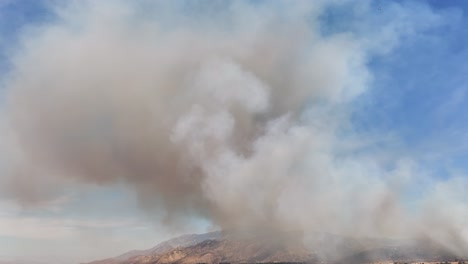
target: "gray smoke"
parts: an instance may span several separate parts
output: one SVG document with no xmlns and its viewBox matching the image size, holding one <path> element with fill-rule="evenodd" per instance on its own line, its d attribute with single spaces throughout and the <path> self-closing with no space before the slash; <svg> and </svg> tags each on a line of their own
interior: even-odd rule
<svg viewBox="0 0 468 264">
<path fill-rule="evenodd" d="M 196 14 L 187 14 L 178 4 L 88 1 L 56 7 L 57 21 L 24 31 L 21 48 L 11 56 L 13 67 L 6 83 L 6 103 L 2 115 L 2 158 L 6 161 L 4 191 L 26 205 L 49 199 L 66 186 L 77 184 L 123 184 L 136 191 L 143 207 L 165 213 L 165 222 L 180 224 L 195 218 L 207 219 L 217 226 L 228 229 L 300 230 L 306 233 L 321 230 L 350 235 L 398 237 L 426 235 L 459 253 L 467 252 L 468 230 L 468 209 L 456 189 L 467 185 L 463 179 L 436 181 L 411 158 L 379 150 L 361 151 L 387 138 L 363 138 L 353 131 L 349 116 L 352 101 L 371 87 L 372 75 L 366 66 L 370 57 L 385 54 L 398 44 L 400 37 L 417 30 L 420 17 L 413 18 L 398 6 L 388 11 L 393 19 L 366 35 L 347 32 L 326 35 L 321 32 L 320 17 L 329 6 L 344 4 L 330 1 L 296 2 L 276 2 L 268 4 L 231 3 L 224 7 L 218 3 L 198 2 L 191 7 Z M 418 195 L 415 204 L 408 204 L 408 194 L 413 186 L 423 186 L 428 192 Z M 355 7 L 355 12 L 368 12 L 369 5 L 363 1 Z M 393 169 L 384 166 L 388 159 L 392 159 Z M 431 22 L 434 14 L 425 14 Z"/>
</svg>

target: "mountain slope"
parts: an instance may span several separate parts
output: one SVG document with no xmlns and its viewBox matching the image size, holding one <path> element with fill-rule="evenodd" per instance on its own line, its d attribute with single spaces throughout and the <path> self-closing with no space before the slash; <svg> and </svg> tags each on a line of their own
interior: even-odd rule
<svg viewBox="0 0 468 264">
<path fill-rule="evenodd" d="M 94 261 L 84 264 L 119 264 L 126 260 L 134 257 L 139 256 L 155 255 L 164 253 L 178 247 L 185 247 L 197 244 L 206 240 L 211 239 L 218 239 L 223 235 L 219 231 L 202 234 L 188 234 L 173 238 L 166 241 L 162 242 L 155 246 L 149 249 L 143 250 L 134 250 L 130 251 L 118 256 L 110 258 Z"/>
<path fill-rule="evenodd" d="M 230 240 L 225 239 L 223 240 L 207 240 L 196 245 L 187 247 L 181 247 L 162 254 L 149 256 L 141 256 L 132 258 L 124 262 L 126 264 L 145 264 L 149 263 L 153 264 L 170 263 L 190 264 L 193 263 L 214 263 L 229 262 L 233 263 L 246 262 L 252 263 L 257 262 L 314 262 L 316 258 L 310 251 L 302 245 L 296 245 L 284 244 L 277 241 L 272 241 L 268 243 L 262 243 L 249 239 Z"/>
<path fill-rule="evenodd" d="M 406 262 L 451 261 L 458 258 L 435 243 L 419 240 L 402 240 L 358 238 L 345 237 L 326 233 L 317 233 L 305 239 L 300 233 L 290 233 L 271 235 L 238 234 L 217 232 L 207 233 L 208 234 L 182 236 L 159 244 L 151 249 L 138 251 L 131 251 L 117 257 L 89 263 L 87 264 L 154 264 L 171 263 L 184 264 L 207 263 L 223 263 L 296 262 L 319 263 L 365 263 L 402 261 Z"/>
</svg>

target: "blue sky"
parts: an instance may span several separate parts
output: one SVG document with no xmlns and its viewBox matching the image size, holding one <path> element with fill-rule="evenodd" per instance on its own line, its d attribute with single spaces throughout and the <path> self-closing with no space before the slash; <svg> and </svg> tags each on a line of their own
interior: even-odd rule
<svg viewBox="0 0 468 264">
<path fill-rule="evenodd" d="M 441 172 L 441 177 L 445 177 L 447 167 L 466 172 L 467 144 L 467 117 L 464 113 L 467 106 L 467 99 L 466 95 L 467 85 L 466 75 L 468 67 L 464 61 L 468 58 L 467 42 L 468 38 L 467 20 L 468 4 L 464 1 L 372 1 L 377 19 L 384 9 L 395 4 L 417 9 L 422 12 L 433 12 L 441 18 L 435 25 L 424 29 L 425 24 L 416 33 L 405 37 L 397 47 L 388 54 L 373 57 L 368 63 L 374 78 L 371 90 L 355 101 L 356 106 L 353 113 L 354 128 L 365 133 L 391 133 L 397 136 L 405 146 L 405 150 L 410 150 L 410 154 L 427 161 L 426 166 L 433 166 Z M 357 30 L 350 21 L 366 20 L 371 24 L 375 17 L 357 18 L 344 7 L 331 10 L 324 14 L 325 32 Z"/>
<path fill-rule="evenodd" d="M 18 32 L 29 25 L 33 25 L 39 23 L 44 23 L 50 19 L 51 14 L 45 5 L 45 1 L 34 1 L 23 0 L 19 1 L 2 1 L 0 4 L 0 16 L 1 22 L 0 29 L 1 35 L 0 42 L 0 46 L 2 50 L 1 56 L 1 62 L 0 66 L 3 73 L 7 68 L 8 62 L 5 56 L 6 51 L 12 48 L 18 40 Z"/>
<path fill-rule="evenodd" d="M 350 110 L 352 129 L 364 137 L 379 134 L 398 139 L 398 145 L 385 145 L 389 152 L 415 159 L 437 178 L 448 178 L 452 173 L 468 174 L 468 81 L 468 2 L 463 0 L 397 1 L 371 0 L 373 13 L 364 17 L 359 17 L 359 10 L 353 13 L 348 8 L 352 3 L 329 9 L 322 14 L 320 23 L 322 35 L 350 32 L 363 38 L 379 32 L 381 23 L 393 18 L 385 16 L 385 9 L 399 8 L 412 14 L 431 17 L 434 21 L 417 20 L 414 29 L 399 39 L 394 49 L 387 52 L 377 52 L 365 63 L 372 76 L 370 88 L 351 102 Z M 12 200 L 0 200 L 0 216 L 6 216 L 7 220 L 22 219 L 34 228 L 53 219 L 66 220 L 72 227 L 59 227 L 64 236 L 52 237 L 46 240 L 50 248 L 62 248 L 65 253 L 70 253 L 81 238 L 74 238 L 75 230 L 91 230 L 88 235 L 93 239 L 102 239 L 102 244 L 112 241 L 116 249 L 100 252 L 87 248 L 91 257 L 111 255 L 128 249 L 150 247 L 159 240 L 169 237 L 173 232 L 163 231 L 159 225 L 153 224 L 156 220 L 141 212 L 135 194 L 117 184 L 113 186 L 94 186 L 89 189 L 72 187 L 54 204 L 36 208 L 23 209 Z M 22 0 L 0 1 L 0 79 L 0 84 L 5 81 L 12 67 L 10 59 L 12 55 L 21 51 L 18 47 L 22 34 L 31 28 L 54 22 L 55 16 L 49 5 L 52 1 Z M 31 250 L 42 240 L 30 232 L 15 236 L 14 232 L 0 231 L 0 256 L 16 256 L 25 250 Z M 198 218 L 193 225 L 204 232 L 208 225 Z M 106 240 L 107 232 L 112 233 L 111 239 Z M 31 256 L 42 253 L 33 251 Z M 187 12 L 196 12 L 189 8 Z"/>
<path fill-rule="evenodd" d="M 466 150 L 467 117 L 464 113 L 467 106 L 466 90 L 467 86 L 466 74 L 468 70 L 468 66 L 464 62 L 468 55 L 467 43 L 468 35 L 466 14 L 468 6 L 462 1 L 430 1 L 430 7 L 443 16 L 444 24 L 438 27 L 422 32 L 419 36 L 401 44 L 399 48 L 392 52 L 390 56 L 380 57 L 370 62 L 376 79 L 374 89 L 363 99 L 365 110 L 361 113 L 357 112 L 356 119 L 362 123 L 361 129 L 375 129 L 381 131 L 394 131 L 412 149 L 419 155 L 426 156 L 431 156 L 434 152 L 438 152 L 436 159 L 445 165 L 454 166 L 464 171 L 467 169 L 464 161 L 466 157 Z"/>
</svg>

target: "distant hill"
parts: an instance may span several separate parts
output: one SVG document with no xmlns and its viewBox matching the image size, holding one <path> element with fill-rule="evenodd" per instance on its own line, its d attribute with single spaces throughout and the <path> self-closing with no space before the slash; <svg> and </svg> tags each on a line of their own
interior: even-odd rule
<svg viewBox="0 0 468 264">
<path fill-rule="evenodd" d="M 325 233 L 318 233 L 304 240 L 298 233 L 296 240 L 292 234 L 285 236 L 281 235 L 281 239 L 272 235 L 237 234 L 217 232 L 186 235 L 163 242 L 150 249 L 131 251 L 116 257 L 90 262 L 86 264 L 154 264 L 173 263 L 184 264 L 207 263 L 270 263 L 277 262 L 326 263 L 336 264 L 341 263 L 348 263 L 352 264 L 385 262 L 389 263 L 396 262 L 433 262 L 457 261 L 459 258 L 437 244 L 420 240 L 397 240 L 385 239 L 355 238 L 341 236 Z"/>
<path fill-rule="evenodd" d="M 134 250 L 130 251 L 118 256 L 101 260 L 99 260 L 87 263 L 88 264 L 119 264 L 128 259 L 138 256 L 146 256 L 162 254 L 171 250 L 178 247 L 184 247 L 194 245 L 209 239 L 220 239 L 223 234 L 219 231 L 202 234 L 189 234 L 170 239 L 159 244 L 149 249 L 143 250 Z"/>
<path fill-rule="evenodd" d="M 287 245 L 273 241 L 270 243 L 258 243 L 253 240 L 232 240 L 225 239 L 221 240 L 207 240 L 195 245 L 187 247 L 180 247 L 166 252 L 162 254 L 142 256 L 134 257 L 121 263 L 123 264 L 135 264 L 152 263 L 156 264 L 165 263 L 221 263 L 225 262 L 236 263 L 247 262 L 251 263 L 260 262 L 311 262 L 315 261 L 315 255 L 303 246 L 295 245 Z"/>
</svg>

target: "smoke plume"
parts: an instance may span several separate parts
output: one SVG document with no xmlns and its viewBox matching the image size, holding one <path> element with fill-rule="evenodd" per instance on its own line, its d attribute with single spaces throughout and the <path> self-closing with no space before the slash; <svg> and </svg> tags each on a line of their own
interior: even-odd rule
<svg viewBox="0 0 468 264">
<path fill-rule="evenodd" d="M 214 226 L 226 229 L 300 230 L 306 234 L 321 231 L 360 236 L 411 237 L 426 236 L 459 253 L 467 252 L 468 230 L 468 212 L 466 204 L 456 189 L 467 185 L 463 179 L 437 180 L 414 159 L 378 148 L 376 143 L 386 140 L 375 135 L 366 139 L 352 128 L 353 100 L 372 88 L 372 74 L 367 65 L 372 56 L 383 56 L 397 46 L 403 36 L 416 32 L 422 23 L 396 4 L 390 6 L 384 15 L 393 19 L 383 21 L 378 31 L 356 23 L 357 31 L 324 33 L 322 17 L 325 11 L 333 6 L 350 5 L 355 12 L 369 12 L 370 4 L 364 1 L 359 4 L 329 1 L 255 3 L 243 2 L 194 2 L 182 5 L 166 3 L 88 1 L 52 7 L 57 17 L 53 21 L 24 31 L 20 47 L 11 56 L 12 68 L 5 83 L 5 105 L 2 110 L 3 191 L 24 204 L 33 204 L 51 198 L 65 186 L 76 184 L 124 185 L 136 192 L 143 207 L 163 213 L 166 224 L 183 224 L 197 218 L 209 220 Z M 436 21 L 435 14 L 427 13 L 424 21 Z M 427 191 L 412 191 L 417 186 Z"/>
</svg>

